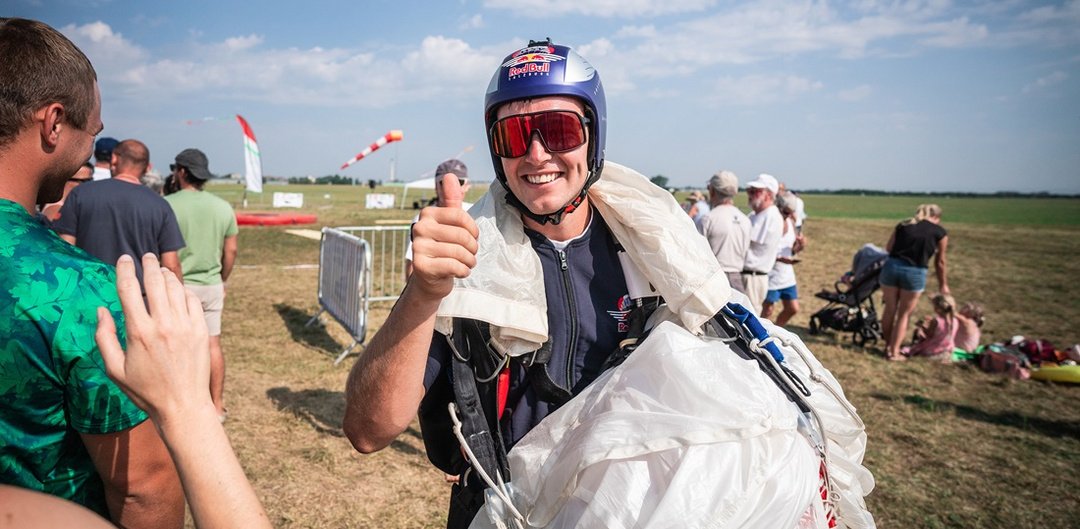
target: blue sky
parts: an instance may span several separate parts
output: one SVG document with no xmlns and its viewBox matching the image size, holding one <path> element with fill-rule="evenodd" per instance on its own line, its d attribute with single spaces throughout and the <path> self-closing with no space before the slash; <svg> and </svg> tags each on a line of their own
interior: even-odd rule
<svg viewBox="0 0 1080 529">
<path fill-rule="evenodd" d="M 250 122 L 262 150 L 264 174 L 288 176 L 333 174 L 348 159 L 393 128 L 404 130 L 404 141 L 386 146 L 340 173 L 360 179 L 388 179 L 393 165 L 399 180 L 412 180 L 432 171 L 440 161 L 473 146 L 463 157 L 476 181 L 493 179 L 482 123 L 483 92 L 501 58 L 534 37 L 572 46 L 596 67 L 607 88 L 609 120 L 607 158 L 649 175 L 664 174 L 676 186 L 701 186 L 716 170 L 730 169 L 744 182 L 765 171 L 796 189 L 861 188 L 910 191 L 1003 191 L 1080 193 L 1080 2 L 913 0 L 909 1 L 535 0 L 233 2 L 192 0 L 181 2 L 6 0 L 0 15 L 36 18 L 57 27 L 83 49 L 99 71 L 106 136 L 143 139 L 161 170 L 186 146 L 205 150 L 215 173 L 243 172 L 242 135 L 235 120 L 186 125 L 185 121 L 240 113 Z"/>
</svg>

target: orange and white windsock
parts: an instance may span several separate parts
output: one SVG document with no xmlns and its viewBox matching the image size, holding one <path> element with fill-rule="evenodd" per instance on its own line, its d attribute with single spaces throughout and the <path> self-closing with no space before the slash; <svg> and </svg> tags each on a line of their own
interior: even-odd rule
<svg viewBox="0 0 1080 529">
<path fill-rule="evenodd" d="M 342 165 L 340 169 L 344 169 L 363 158 L 367 156 L 376 150 L 390 142 L 399 141 L 403 139 L 403 132 L 400 130 L 393 130 L 377 140 L 368 147 L 351 159 Z"/>
</svg>

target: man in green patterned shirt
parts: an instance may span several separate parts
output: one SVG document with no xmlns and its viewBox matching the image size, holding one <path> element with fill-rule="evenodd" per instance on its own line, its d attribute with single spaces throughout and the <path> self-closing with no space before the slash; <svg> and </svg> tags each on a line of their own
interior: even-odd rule
<svg viewBox="0 0 1080 529">
<path fill-rule="evenodd" d="M 89 158 L 95 135 L 102 130 L 100 100 L 94 68 L 80 50 L 54 29 L 37 21 L 0 17 L 0 90 L 6 101 L 0 108 L 0 234 L 0 336 L 0 467 L 0 483 L 46 492 L 80 503 L 121 525 L 132 527 L 181 527 L 184 519 L 184 499 L 175 468 L 151 421 L 107 377 L 94 337 L 97 306 L 109 307 L 118 323 L 123 319 L 116 291 L 114 268 L 67 244 L 32 218 L 35 205 L 57 201 L 68 178 Z"/>
</svg>

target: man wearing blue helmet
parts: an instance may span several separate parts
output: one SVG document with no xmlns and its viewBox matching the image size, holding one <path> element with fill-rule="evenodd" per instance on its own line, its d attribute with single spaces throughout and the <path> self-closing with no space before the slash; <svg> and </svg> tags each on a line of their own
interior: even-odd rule
<svg viewBox="0 0 1080 529">
<path fill-rule="evenodd" d="M 548 360 L 530 366 L 512 361 L 489 390 L 499 394 L 493 438 L 499 450 L 506 450 L 561 403 L 593 381 L 626 334 L 625 307 L 627 287 L 617 256 L 618 245 L 601 216 L 592 209 L 587 191 L 599 178 L 604 164 L 605 110 L 604 91 L 597 72 L 578 53 L 549 41 L 531 43 L 507 57 L 492 78 L 485 101 L 485 118 L 491 155 L 504 200 L 519 211 L 525 235 L 542 264 L 549 325 Z M 347 387 L 346 433 L 359 452 L 370 453 L 385 447 L 408 426 L 417 412 L 436 417 L 425 421 L 423 431 L 431 460 L 449 475 L 461 475 L 468 467 L 450 431 L 446 404 L 456 399 L 452 382 L 452 344 L 435 329 L 436 310 L 454 286 L 454 279 L 467 277 L 477 262 L 479 228 L 472 218 L 458 207 L 425 208 L 413 230 L 414 272 L 396 307 L 352 370 Z M 482 502 L 480 480 L 466 479 L 455 485 L 449 525 L 467 524 Z M 456 187 L 457 181 L 443 183 Z"/>
<path fill-rule="evenodd" d="M 706 243 L 669 193 L 629 169 L 605 161 L 606 112 L 603 86 L 595 69 L 569 47 L 534 41 L 506 57 L 489 83 L 485 103 L 485 124 L 494 168 L 499 181 L 467 214 L 457 206 L 463 196 L 454 177 L 443 181 L 446 207 L 424 209 L 412 230 L 414 271 L 392 312 L 352 370 L 347 383 L 344 430 L 356 449 L 367 454 L 388 446 L 419 415 L 429 459 L 448 475 L 461 477 L 452 490 L 448 527 L 466 527 L 484 501 L 485 487 L 509 478 L 506 453 L 528 432 L 631 351 L 660 295 L 687 329 L 699 328 L 728 301 L 732 290 Z"/>
</svg>

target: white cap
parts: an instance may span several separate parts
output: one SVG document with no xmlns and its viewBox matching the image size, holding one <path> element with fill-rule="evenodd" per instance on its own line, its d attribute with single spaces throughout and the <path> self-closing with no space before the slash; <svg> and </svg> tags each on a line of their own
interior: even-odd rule
<svg viewBox="0 0 1080 529">
<path fill-rule="evenodd" d="M 771 175 L 762 173 L 756 179 L 746 184 L 746 188 L 764 188 L 770 190 L 774 196 L 778 193 L 779 185 L 777 179 Z"/>
</svg>

